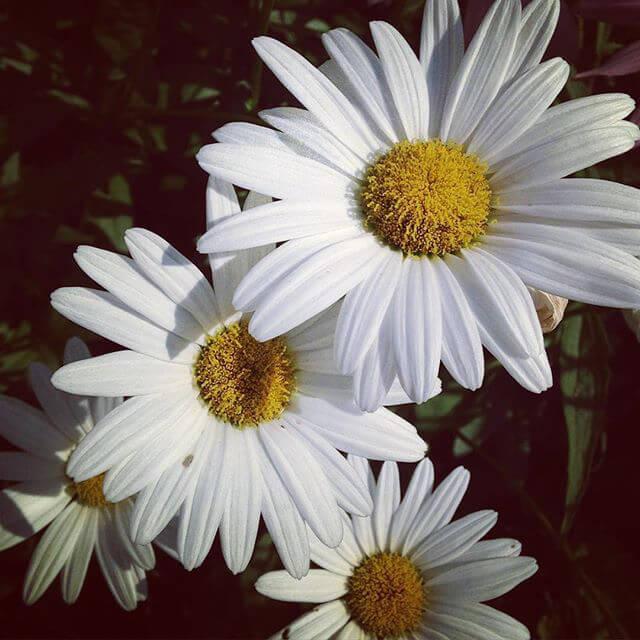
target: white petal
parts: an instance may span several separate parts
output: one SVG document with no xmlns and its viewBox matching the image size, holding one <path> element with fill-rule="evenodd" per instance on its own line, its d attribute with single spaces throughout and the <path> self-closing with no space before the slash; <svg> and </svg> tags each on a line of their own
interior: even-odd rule
<svg viewBox="0 0 640 640">
<path fill-rule="evenodd" d="M 354 537 L 353 542 L 356 552 L 353 556 L 347 551 L 347 547 L 343 536 L 343 541 L 336 549 L 332 549 L 324 545 L 309 529 L 309 537 L 311 556 L 311 560 L 319 566 L 333 573 L 347 577 L 351 575 L 355 564 L 357 564 L 361 553 Z M 353 539 L 353 532 L 350 518 L 346 517 L 343 519 L 345 535 L 350 535 Z M 349 556 L 349 559 L 345 558 L 345 554 Z"/>
<path fill-rule="evenodd" d="M 560 13 L 560 0 L 533 0 L 524 8 L 519 31 L 507 78 L 516 77 L 537 65 L 541 60 L 554 33 Z"/>
<path fill-rule="evenodd" d="M 492 159 L 492 165 L 506 158 L 525 152 L 533 150 L 553 141 L 568 135 L 589 130 L 605 128 L 618 122 L 630 114 L 635 109 L 635 101 L 625 94 L 603 94 L 576 99 L 551 107 L 525 132 L 514 142 L 495 154 Z"/>
<path fill-rule="evenodd" d="M 196 318 L 204 330 L 208 331 L 219 322 L 215 297 L 211 286 L 200 270 L 183 255 L 161 237 L 145 229 L 136 228 L 127 230 L 125 234 L 125 242 L 133 258 L 149 279 L 153 281 L 174 303 L 183 307 Z"/>
<path fill-rule="evenodd" d="M 468 515 L 445 526 L 431 534 L 412 551 L 412 559 L 420 566 L 430 569 L 458 559 L 461 555 L 467 551 L 491 529 L 497 521 L 497 513 L 493 511 L 480 511 Z"/>
<path fill-rule="evenodd" d="M 438 0 L 426 2 L 424 7 L 420 45 L 420 59 L 426 78 L 430 102 L 430 115 L 429 138 L 438 137 L 444 107 L 448 92 L 464 54 L 464 40 L 458 0 Z"/>
<path fill-rule="evenodd" d="M 300 147 L 300 152 L 311 158 L 319 160 L 350 177 L 354 178 L 358 176 L 363 167 L 363 161 L 346 146 L 340 139 L 324 128 L 318 119 L 307 110 L 293 107 L 279 107 L 261 111 L 258 115 L 267 123 L 285 133 L 285 143 L 295 150 Z"/>
<path fill-rule="evenodd" d="M 487 250 L 511 266 L 528 285 L 571 299 L 604 306 L 632 308 L 640 306 L 640 264 L 637 259 L 623 251 L 578 232 L 543 225 L 511 223 L 503 226 L 497 225 L 498 234 L 487 239 Z"/>
<path fill-rule="evenodd" d="M 424 456 L 426 445 L 412 426 L 394 414 L 384 409 L 368 414 L 362 412 L 351 403 L 326 402 L 326 400 L 302 395 L 297 395 L 287 411 L 304 425 L 309 423 L 337 449 L 375 460 L 418 461 Z"/>
<path fill-rule="evenodd" d="M 454 637 L 463 637 L 470 640 L 529 640 L 530 636 L 529 632 L 520 622 L 497 610 L 482 604 L 465 604 L 461 605 L 447 604 L 439 604 L 434 607 L 434 612 L 430 615 L 429 622 L 436 628 L 449 633 Z"/>
<path fill-rule="evenodd" d="M 150 543 L 138 544 L 131 539 L 131 522 L 133 507 L 132 501 L 126 500 L 120 502 L 114 507 L 113 512 L 115 528 L 119 536 L 121 545 L 132 561 L 145 570 L 150 570 L 154 568 L 155 564 L 155 555 L 152 547 Z"/>
<path fill-rule="evenodd" d="M 398 376 L 403 388 L 414 402 L 422 403 L 429 397 L 435 385 L 440 362 L 442 343 L 442 320 L 441 305 L 436 275 L 430 260 L 420 260 L 406 259 L 403 264 L 403 270 L 393 304 L 393 347 Z"/>
<path fill-rule="evenodd" d="M 534 356 L 541 352 L 544 348 L 540 324 L 531 297 L 522 281 L 509 266 L 493 258 L 489 258 L 487 253 L 477 248 L 461 250 L 461 258 L 451 255 L 447 256 L 446 263 L 453 273 L 464 292 L 479 325 L 492 335 L 499 335 L 511 354 L 518 357 Z"/>
<path fill-rule="evenodd" d="M 308 351 L 314 351 L 322 349 L 332 348 L 336 323 L 341 304 L 338 302 L 333 305 L 323 312 L 304 322 L 285 334 L 288 346 L 297 353 Z"/>
<path fill-rule="evenodd" d="M 491 179 L 491 186 L 500 200 L 500 193 L 516 190 L 553 181 L 610 158 L 625 153 L 635 145 L 635 136 L 630 132 L 626 122 L 595 130 L 579 131 L 560 136 L 551 141 L 520 152 L 505 161 Z M 527 136 L 534 136 L 530 130 Z"/>
<path fill-rule="evenodd" d="M 393 143 L 402 137 L 403 131 L 383 69 L 379 59 L 371 49 L 359 38 L 349 30 L 342 28 L 337 28 L 322 35 L 323 43 L 328 53 L 338 66 L 358 97 L 358 101 L 362 108 L 375 123 L 389 143 Z"/>
<path fill-rule="evenodd" d="M 89 403 L 89 399 L 85 397 L 68 394 L 67 400 L 76 418 L 77 424 L 81 425 L 83 432 L 88 433 L 93 427 L 93 422 Z M 84 342 L 78 338 L 72 337 L 67 342 L 65 346 L 63 362 L 67 364 L 92 357 L 89 350 Z"/>
<path fill-rule="evenodd" d="M 32 536 L 56 518 L 69 502 L 71 498 L 68 489 L 68 484 L 58 479 L 43 479 L 26 481 L 8 488 L 0 492 L 0 551 L 9 548 Z"/>
<path fill-rule="evenodd" d="M 98 510 L 88 507 L 84 507 L 85 515 L 83 525 L 80 529 L 79 535 L 74 547 L 62 570 L 61 583 L 63 598 L 68 605 L 76 602 L 82 588 L 97 539 L 97 530 L 99 514 Z"/>
<path fill-rule="evenodd" d="M 378 549 L 383 550 L 388 550 L 389 546 L 389 531 L 394 514 L 400 500 L 400 481 L 397 463 L 393 462 L 387 461 L 382 466 L 378 479 L 374 496 L 374 508 L 371 520 Z"/>
<path fill-rule="evenodd" d="M 76 337 L 72 337 L 65 343 L 63 362 L 66 364 L 80 360 L 90 358 L 91 354 L 86 344 L 80 339 Z"/>
<path fill-rule="evenodd" d="M 443 341 L 441 358 L 444 365 L 455 380 L 466 388 L 474 390 L 481 386 L 484 375 L 484 357 L 480 336 L 475 318 L 463 291 L 444 260 L 438 259 L 432 262 L 437 275 L 437 281 L 440 288 L 440 298 L 442 302 Z"/>
<path fill-rule="evenodd" d="M 28 368 L 28 375 L 30 384 L 48 418 L 66 438 L 73 442 L 78 440 L 85 435 L 84 422 L 80 422 L 74 410 L 74 401 L 66 394 L 60 392 L 52 385 L 52 372 L 47 366 L 41 363 L 31 363 Z"/>
<path fill-rule="evenodd" d="M 434 469 L 431 461 L 427 457 L 417 465 L 413 473 L 407 490 L 394 515 L 391 525 L 389 536 L 389 546 L 391 551 L 396 552 L 401 549 L 410 530 L 415 517 L 423 503 L 431 493 L 434 481 Z"/>
<path fill-rule="evenodd" d="M 301 426 L 294 421 L 288 421 L 286 414 L 284 418 L 289 428 L 294 430 L 308 445 L 333 487 L 338 505 L 348 512 L 358 515 L 369 515 L 373 508 L 372 498 L 366 486 L 360 479 L 346 459 L 323 437 L 314 430 Z"/>
<path fill-rule="evenodd" d="M 354 536 L 358 546 L 364 556 L 370 556 L 381 550 L 378 546 L 372 518 L 368 516 L 363 517 L 359 516 L 351 516 L 351 524 Z M 349 456 L 349 462 L 360 476 L 363 482 L 366 482 L 372 497 L 376 495 L 377 487 L 373 473 L 368 460 L 362 457 L 354 456 Z"/>
<path fill-rule="evenodd" d="M 225 455 L 233 452 L 235 463 L 220 528 L 221 542 L 224 557 L 229 569 L 235 574 L 244 570 L 249 562 L 254 548 L 259 522 L 262 501 L 261 476 L 257 452 L 258 443 L 256 433 L 250 429 L 239 430 L 231 428 L 226 433 Z"/>
<path fill-rule="evenodd" d="M 244 311 L 253 311 L 262 302 L 268 300 L 274 287 L 288 275 L 293 273 L 309 259 L 323 249 L 348 239 L 356 238 L 361 235 L 361 231 L 353 229 L 340 230 L 289 241 L 272 252 L 257 264 L 247 275 L 238 286 L 233 298 L 233 304 L 235 308 Z"/>
<path fill-rule="evenodd" d="M 569 64 L 559 58 L 554 58 L 532 69 L 518 77 L 501 91 L 472 134 L 467 149 L 468 153 L 476 154 L 486 162 L 490 162 L 495 154 L 514 141 L 535 122 L 554 101 L 566 83 L 570 70 Z"/>
<path fill-rule="evenodd" d="M 2 451 L 0 454 L 0 480 L 17 481 L 48 480 L 63 480 L 65 476 L 64 472 L 65 468 L 65 464 L 62 460 L 38 458 L 28 453 L 16 451 Z"/>
<path fill-rule="evenodd" d="M 192 376 L 190 368 L 184 365 L 161 360 L 132 351 L 120 351 L 69 364 L 57 370 L 51 380 L 57 388 L 68 392 L 85 395 L 114 397 L 153 394 L 173 391 L 181 387 L 192 384 Z"/>
<path fill-rule="evenodd" d="M 284 640 L 323 640 L 330 638 L 346 624 L 350 616 L 346 606 L 342 600 L 336 600 L 316 607 L 290 624 L 273 638 Z"/>
<path fill-rule="evenodd" d="M 368 640 L 368 636 L 365 631 L 361 629 L 359 625 L 353 620 L 351 620 L 345 625 L 335 637 L 336 640 Z"/>
<path fill-rule="evenodd" d="M 273 288 L 271 292 L 257 308 L 249 323 L 249 331 L 257 340 L 264 341 L 282 334 L 327 308 L 363 280 L 374 266 L 381 252 L 375 240 L 369 235 L 362 236 L 326 247 L 309 258 L 293 271 L 284 276 Z"/>
<path fill-rule="evenodd" d="M 390 24 L 380 21 L 370 22 L 370 27 L 387 83 L 392 94 L 397 111 L 404 128 L 405 137 L 410 140 L 425 138 L 429 135 L 429 97 L 422 67 L 412 49 L 400 33 Z"/>
<path fill-rule="evenodd" d="M 303 371 L 326 374 L 340 378 L 348 378 L 345 376 L 340 376 L 337 372 L 334 356 L 334 351 L 332 345 L 318 349 L 307 349 L 299 351 L 295 350 L 295 360 L 296 368 Z"/>
<path fill-rule="evenodd" d="M 121 607 L 128 611 L 135 609 L 138 598 L 138 578 L 130 559 L 122 546 L 116 527 L 113 514 L 107 510 L 103 510 L 98 526 L 98 534 L 96 548 L 96 555 L 103 574 L 112 593 Z"/>
<path fill-rule="evenodd" d="M 234 475 L 236 465 L 245 463 L 242 439 L 234 437 L 233 431 L 228 426 L 211 421 L 203 433 L 199 442 L 193 451 L 191 478 L 187 488 L 187 493 L 181 511 L 176 543 L 176 547 L 181 561 L 187 570 L 200 566 L 209 552 L 223 516 Z M 254 469 L 251 465 L 248 470 L 251 480 L 255 480 L 256 476 L 251 474 Z M 239 509 L 248 509 L 253 505 L 239 505 Z"/>
<path fill-rule="evenodd" d="M 260 57 L 288 90 L 320 121 L 326 129 L 344 141 L 346 145 L 361 157 L 366 158 L 369 153 L 375 149 L 376 141 L 363 117 L 329 79 L 313 66 L 303 57 L 285 45 L 271 38 L 260 37 L 253 40 L 254 46 Z"/>
<path fill-rule="evenodd" d="M 460 64 L 455 77 L 451 84 L 444 107 L 442 123 L 439 136 L 443 141 L 451 140 L 461 143 L 465 142 L 501 88 L 510 65 L 520 23 L 521 12 L 520 0 L 497 0 L 488 11 L 469 46 Z"/>
<path fill-rule="evenodd" d="M 110 294 L 102 291 L 82 288 L 70 287 L 55 290 L 51 297 L 51 305 L 65 317 L 85 328 L 126 347 L 163 360 L 192 363 L 198 352 L 195 345 L 174 334 L 168 332 L 131 311 Z"/>
<path fill-rule="evenodd" d="M 128 400 L 108 414 L 79 444 L 68 463 L 67 471 L 77 482 L 99 474 L 124 460 L 133 453 L 146 446 L 161 433 L 173 429 L 179 429 L 182 416 L 191 410 L 195 401 L 195 390 L 189 393 L 181 392 L 170 394 L 139 396 Z"/>
<path fill-rule="evenodd" d="M 274 424 L 260 426 L 258 435 L 275 469 L 282 480 L 301 515 L 321 541 L 331 547 L 337 546 L 342 538 L 342 523 L 339 510 L 330 484 L 322 469 L 310 452 L 308 447 L 293 430 Z"/>
<path fill-rule="evenodd" d="M 636 226 L 640 224 L 640 189 L 610 181 L 591 179 L 562 179 L 554 182 L 504 194 L 496 206 L 500 211 L 511 212 L 537 218 L 542 222 L 548 219 L 564 221 L 568 224 L 606 223 L 613 225 L 631 225 Z"/>
<path fill-rule="evenodd" d="M 445 478 L 423 504 L 414 519 L 413 524 L 408 531 L 402 549 L 402 554 L 407 554 L 417 547 L 427 536 L 445 526 L 450 522 L 464 496 L 469 483 L 470 475 L 468 471 L 462 467 L 458 467 Z"/>
<path fill-rule="evenodd" d="M 503 557 L 512 557 L 519 556 L 521 552 L 522 546 L 519 541 L 512 539 L 496 539 L 494 540 L 487 540 L 479 541 L 457 559 L 456 562 L 468 562 Z"/>
<path fill-rule="evenodd" d="M 382 404 L 390 404 L 388 395 L 396 378 L 395 363 L 393 356 L 392 334 L 393 330 L 392 321 L 392 308 L 389 308 L 380 328 L 378 335 L 361 361 L 354 372 L 353 377 L 354 396 L 356 404 L 361 410 L 370 412 L 377 410 Z"/>
<path fill-rule="evenodd" d="M 269 458 L 267 452 L 263 450 L 260 442 L 260 459 L 262 475 L 264 482 L 262 492 L 262 511 L 264 520 L 284 567 L 294 578 L 299 579 L 308 574 L 310 561 L 310 550 L 306 525 L 296 505 Z"/>
<path fill-rule="evenodd" d="M 340 311 L 335 332 L 335 345 L 336 363 L 340 373 L 351 374 L 365 355 L 375 340 L 393 296 L 402 271 L 402 256 L 400 252 L 387 251 L 382 260 L 376 261 L 376 266 L 363 281 L 346 295 Z"/>
<path fill-rule="evenodd" d="M 525 557 L 515 557 L 479 561 L 456 567 L 427 581 L 425 585 L 427 589 L 432 590 L 433 596 L 439 600 L 443 599 L 454 602 L 467 603 L 474 603 L 486 601 L 500 596 L 509 591 L 536 572 L 538 567 L 534 559 Z"/>
<path fill-rule="evenodd" d="M 65 460 L 72 442 L 53 426 L 42 412 L 18 399 L 0 395 L 0 435 L 12 444 L 40 458 Z"/>
<path fill-rule="evenodd" d="M 80 246 L 73 255 L 81 269 L 91 278 L 132 310 L 166 330 L 191 341 L 197 340 L 202 335 L 202 328 L 190 312 L 170 300 L 154 283 L 147 279 L 133 259 L 111 252 L 87 246 Z"/>
<path fill-rule="evenodd" d="M 31 558 L 23 589 L 23 596 L 26 604 L 32 604 L 39 599 L 64 566 L 74 547 L 86 520 L 86 512 L 76 503 L 72 501 L 47 529 L 37 546 Z"/>
<path fill-rule="evenodd" d="M 199 241 L 198 250 L 205 253 L 225 251 L 234 251 L 313 235 L 343 228 L 360 228 L 359 221 L 347 210 L 351 205 L 344 199 L 314 201 L 292 200 L 288 199 L 265 204 L 241 215 L 231 216 L 213 226 Z"/>
<path fill-rule="evenodd" d="M 344 576 L 337 575 L 323 569 L 312 569 L 303 579 L 296 579 L 284 571 L 275 571 L 262 575 L 255 584 L 256 590 L 263 595 L 276 600 L 294 602 L 323 603 L 338 599 L 347 593 L 347 582 Z"/>
</svg>

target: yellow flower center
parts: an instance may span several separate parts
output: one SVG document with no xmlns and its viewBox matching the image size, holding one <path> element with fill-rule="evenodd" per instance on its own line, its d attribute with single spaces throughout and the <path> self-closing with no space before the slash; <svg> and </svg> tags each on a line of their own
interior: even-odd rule
<svg viewBox="0 0 640 640">
<path fill-rule="evenodd" d="M 103 508 L 111 504 L 104 496 L 103 489 L 104 478 L 106 473 L 101 474 L 80 482 L 73 483 L 72 490 L 78 502 L 86 506 Z"/>
<path fill-rule="evenodd" d="M 385 552 L 368 557 L 356 568 L 348 581 L 348 592 L 345 598 L 351 615 L 364 631 L 379 638 L 395 638 L 416 630 L 424 614 L 426 603 L 426 594 L 422 576 L 413 563 L 405 557 L 398 554 Z"/>
<path fill-rule="evenodd" d="M 249 334 L 246 322 L 240 322 L 223 329 L 215 335 L 208 337 L 194 366 L 194 376 L 200 391 L 200 396 L 215 417 L 238 428 L 254 426 L 273 420 L 279 416 L 287 406 L 295 387 L 294 363 L 284 339 L 280 337 L 264 342 L 258 342 Z"/>
<path fill-rule="evenodd" d="M 415 142 L 401 141 L 368 168 L 361 185 L 360 198 L 366 227 L 386 244 L 411 256 L 442 255 L 455 252 L 469 245 L 485 232 L 490 212 L 492 195 L 487 176 L 487 167 L 475 156 L 464 152 L 460 145 L 432 140 Z"/>
</svg>

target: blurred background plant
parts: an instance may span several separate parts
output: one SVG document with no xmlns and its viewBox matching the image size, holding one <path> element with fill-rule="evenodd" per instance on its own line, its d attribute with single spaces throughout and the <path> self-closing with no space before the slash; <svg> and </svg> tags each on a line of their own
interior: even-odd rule
<svg viewBox="0 0 640 640">
<path fill-rule="evenodd" d="M 266 32 L 292 45 L 317 64 L 325 59 L 319 36 L 328 29 L 343 25 L 368 39 L 367 21 L 390 20 L 417 44 L 423 0 L 257 0 L 166 2 L 159 0 L 70 0 L 60 3 L 0 1 L 0 81 L 4 92 L 0 118 L 0 391 L 33 401 L 24 379 L 25 366 L 37 359 L 55 366 L 65 340 L 77 330 L 49 308 L 49 293 L 58 286 L 87 283 L 71 258 L 78 243 L 123 251 L 122 231 L 140 225 L 162 234 L 188 256 L 195 257 L 194 240 L 204 227 L 204 176 L 192 157 L 214 129 L 230 120 L 258 121 L 257 111 L 291 99 L 262 67 L 249 44 L 252 36 Z M 546 337 L 555 377 L 554 388 L 540 397 L 522 390 L 495 362 L 489 363 L 485 384 L 476 394 L 459 389 L 445 374 L 443 394 L 427 405 L 400 409 L 423 431 L 440 477 L 458 463 L 470 468 L 474 477 L 463 511 L 492 507 L 502 514 L 494 535 L 520 538 L 542 566 L 537 576 L 498 603 L 542 638 L 640 638 L 637 490 L 637 364 L 640 346 L 618 312 L 570 304 L 562 324 Z M 69 610 L 53 588 L 30 612 L 20 602 L 21 585 L 32 541 L 0 555 L 0 635 L 4 637 L 177 637 L 256 638 L 270 635 L 302 610 L 301 605 L 268 602 L 253 591 L 255 577 L 279 564 L 264 533 L 249 569 L 238 578 L 228 574 L 216 546 L 204 566 L 190 575 L 164 555 L 150 578 L 150 600 L 131 615 L 118 611 L 98 574 L 92 574 L 78 604 Z M 640 0 L 563 0 L 559 28 L 548 53 L 566 58 L 575 70 L 562 98 L 619 90 L 640 98 Z M 640 151 L 636 150 L 584 173 L 591 177 L 610 178 L 640 187 Z M 462 1 L 468 38 L 491 2 L 486 0 Z M 86 334 L 94 352 L 108 351 L 111 346 Z"/>
</svg>

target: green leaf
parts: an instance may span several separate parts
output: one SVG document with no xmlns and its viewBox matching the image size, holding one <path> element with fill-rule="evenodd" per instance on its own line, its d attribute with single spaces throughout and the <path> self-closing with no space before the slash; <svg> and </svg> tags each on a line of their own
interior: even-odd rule
<svg viewBox="0 0 640 640">
<path fill-rule="evenodd" d="M 107 237 L 115 248 L 119 251 L 126 252 L 126 246 L 124 242 L 124 232 L 133 226 L 133 220 L 131 216 L 124 215 L 113 217 L 91 217 L 87 219 L 100 229 Z"/>
<path fill-rule="evenodd" d="M 563 534 L 568 534 L 587 487 L 595 453 L 604 427 L 604 412 L 609 385 L 608 346 L 605 331 L 600 318 L 588 310 L 585 314 L 569 317 L 563 322 L 560 340 L 560 386 L 563 397 L 563 408 L 568 439 L 568 460 L 565 511 L 561 529 Z"/>
</svg>

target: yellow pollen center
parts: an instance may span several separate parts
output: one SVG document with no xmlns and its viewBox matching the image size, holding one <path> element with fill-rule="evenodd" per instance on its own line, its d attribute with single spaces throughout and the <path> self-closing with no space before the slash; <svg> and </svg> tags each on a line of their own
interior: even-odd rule
<svg viewBox="0 0 640 640">
<path fill-rule="evenodd" d="M 215 417 L 238 428 L 254 426 L 273 420 L 279 416 L 287 406 L 295 387 L 294 363 L 284 338 L 277 338 L 264 342 L 259 342 L 250 335 L 245 322 L 238 322 L 207 338 L 194 367 L 194 376 L 200 391 L 201 398 Z"/>
<path fill-rule="evenodd" d="M 86 506 L 103 508 L 111 504 L 104 496 L 103 489 L 104 478 L 106 474 L 104 473 L 80 482 L 74 483 L 72 488 L 78 502 Z"/>
<path fill-rule="evenodd" d="M 455 252 L 469 245 L 485 232 L 490 212 L 492 195 L 487 176 L 487 168 L 476 156 L 465 153 L 460 145 L 432 140 L 412 142 L 406 141 L 400 142 L 368 168 L 361 185 L 360 197 L 365 226 L 386 244 L 410 256 L 442 255 Z"/>
<path fill-rule="evenodd" d="M 379 638 L 395 638 L 416 630 L 423 616 L 426 605 L 426 594 L 422 576 L 413 563 L 405 557 L 398 554 L 385 552 L 368 557 L 356 568 L 348 581 L 348 592 L 345 598 L 351 615 L 364 631 Z"/>
</svg>

